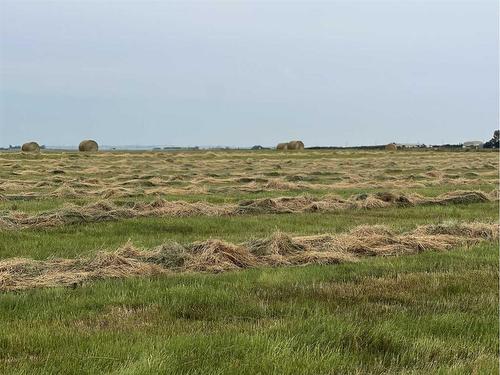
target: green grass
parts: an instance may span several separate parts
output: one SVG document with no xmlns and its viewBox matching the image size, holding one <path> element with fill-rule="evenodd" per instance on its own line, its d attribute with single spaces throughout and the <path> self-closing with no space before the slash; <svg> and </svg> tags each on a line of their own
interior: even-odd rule
<svg viewBox="0 0 500 375">
<path fill-rule="evenodd" d="M 242 242 L 255 237 L 265 237 L 277 230 L 299 235 L 331 233 L 346 231 L 358 225 L 371 224 L 384 224 L 401 231 L 407 231 L 424 224 L 449 220 L 494 222 L 498 217 L 498 203 L 479 203 L 464 205 L 403 207 L 363 210 L 353 210 L 331 214 L 318 213 L 268 215 L 255 215 L 227 217 L 143 218 L 57 227 L 46 229 L 28 229 L 16 231 L 6 230 L 0 231 L 0 258 L 17 257 L 29 257 L 37 259 L 44 259 L 50 257 L 73 257 L 92 254 L 99 250 L 113 250 L 130 240 L 137 246 L 152 247 L 170 240 L 185 243 L 212 237 L 234 242 Z"/>
<path fill-rule="evenodd" d="M 393 258 L 366 258 L 359 262 L 339 265 L 256 269 L 220 274 L 174 274 L 160 277 L 104 280 L 73 288 L 58 288 L 0 293 L 0 374 L 400 374 L 498 374 L 499 332 L 498 243 L 486 242 L 472 247 Z M 185 243 L 212 237 L 235 242 L 266 236 L 278 229 L 294 235 L 343 232 L 359 225 L 384 224 L 398 231 L 408 231 L 420 225 L 450 220 L 492 222 L 498 221 L 499 202 L 463 205 L 405 207 L 320 213 L 221 217 L 145 218 L 64 226 L 46 229 L 0 230 L 0 258 L 25 257 L 37 259 L 90 256 L 100 250 L 114 250 L 130 239 L 138 246 L 151 247 L 169 240 Z M 310 151 L 295 153 L 225 151 L 221 153 L 183 152 L 188 158 L 176 158 L 176 153 L 158 152 L 156 174 L 169 175 L 212 172 L 222 177 L 230 172 L 250 176 L 276 172 L 266 159 L 284 165 L 278 172 L 281 179 L 296 174 L 295 166 L 303 166 L 303 176 L 320 182 L 336 181 L 346 165 L 359 166 L 355 171 L 361 175 L 380 165 L 390 173 L 374 177 L 384 180 L 391 176 L 405 182 L 412 173 L 419 182 L 420 174 L 447 166 L 446 174 L 470 175 L 468 182 L 458 185 L 452 183 L 391 190 L 433 196 L 457 189 L 490 191 L 499 185 L 495 172 L 498 162 L 494 153 L 420 152 Z M 50 175 L 11 175 L 18 168 L 45 172 L 50 162 L 69 161 L 67 178 L 115 177 L 106 160 L 119 161 L 122 154 L 117 152 L 106 156 L 47 152 L 40 155 L 0 152 L 0 181 L 54 178 Z M 207 186 L 209 194 L 163 195 L 164 199 L 219 203 L 286 195 L 335 193 L 347 197 L 353 194 L 385 190 L 375 180 L 372 187 L 351 185 L 331 190 L 299 190 L 244 193 L 220 182 Z M 47 198 L 23 201 L 0 200 L 0 211 L 40 212 L 57 208 L 68 202 L 83 204 L 93 201 L 88 197 L 75 199 Z M 133 168 L 119 177 L 123 179 L 148 173 L 149 153 L 137 153 L 127 159 Z M 90 167 L 100 160 L 103 169 L 90 176 L 79 176 L 80 169 Z M 199 156 L 215 161 L 208 171 L 193 168 Z M 307 164 L 318 161 L 330 165 L 322 170 L 307 170 Z M 225 156 L 220 160 L 245 162 L 227 167 L 217 162 L 220 154 Z M 115 201 L 155 199 L 138 191 L 138 196 Z M 9 187 L 0 194 L 14 194 L 16 187 Z M 32 188 L 47 194 L 53 187 Z M 254 170 L 246 172 L 248 159 Z M 489 172 L 475 177 L 477 172 Z"/>
<path fill-rule="evenodd" d="M 129 186 L 136 196 L 115 200 L 119 201 L 156 199 L 154 195 L 144 195 L 143 189 L 152 188 L 149 178 L 160 177 L 167 186 L 181 188 L 190 186 L 193 178 L 216 176 L 215 180 L 204 185 L 206 192 L 194 194 L 161 194 L 161 198 L 172 200 L 207 201 L 212 203 L 235 202 L 247 199 L 308 194 L 317 196 L 333 193 L 347 197 L 354 194 L 388 190 L 399 192 L 417 192 L 424 195 L 431 196 L 459 189 L 492 191 L 498 184 L 496 153 L 491 152 L 481 153 L 482 158 L 478 159 L 479 153 L 418 151 L 408 151 L 391 154 L 381 151 L 339 151 L 324 150 L 306 152 L 284 153 L 269 151 L 256 152 L 244 151 L 224 151 L 210 154 L 207 158 L 206 152 L 174 152 L 137 152 L 131 153 L 107 152 L 89 155 L 72 152 L 44 152 L 38 155 L 31 155 L 14 152 L 0 152 L 0 210 L 22 211 L 32 213 L 58 208 L 69 202 L 80 204 L 90 203 L 101 198 L 87 194 L 97 188 L 78 188 L 78 182 L 85 182 L 89 179 L 97 179 L 102 188 L 113 186 L 115 177 L 122 182 L 133 179 L 138 179 Z M 302 189 L 246 192 L 238 189 L 246 185 L 238 180 L 242 178 L 250 180 L 263 177 L 293 182 L 298 177 Z M 70 185 L 75 184 L 77 190 L 88 191 L 78 198 L 58 198 L 49 196 L 64 182 Z M 455 184 L 451 182 L 436 185 L 435 179 L 424 175 L 428 171 L 443 171 L 455 177 L 470 177 Z M 1 187 L 1 181 L 30 181 L 24 188 L 14 186 Z M 362 176 L 360 186 L 348 179 L 350 175 Z M 384 183 L 403 182 L 400 188 L 388 188 Z M 65 170 L 66 174 L 56 175 L 49 172 L 54 168 Z M 37 187 L 31 181 L 45 181 L 50 185 Z M 41 197 L 24 197 L 25 192 L 39 193 Z M 168 181 L 173 176 L 184 176 L 183 181 Z M 17 199 L 2 200 L 1 195 L 17 196 Z M 422 186 L 406 187 L 404 183 L 412 184 L 416 182 Z M 116 163 L 124 163 L 127 169 L 120 168 Z M 256 189 L 265 189 L 263 181 Z M 200 165 L 200 158 L 210 164 Z M 93 169 L 92 173 L 82 172 L 89 168 Z M 371 186 L 366 183 L 372 180 L 376 183 Z M 306 186 L 310 182 L 322 185 Z M 463 162 L 470 161 L 470 167 Z M 25 172 L 19 175 L 13 173 Z"/>
<path fill-rule="evenodd" d="M 151 202 L 159 198 L 170 201 L 205 202 L 216 204 L 235 204 L 247 200 L 266 198 L 271 198 L 297 196 L 307 195 L 319 198 L 327 194 L 336 194 L 346 199 L 356 194 L 373 193 L 384 191 L 390 191 L 390 189 L 368 188 L 351 188 L 347 189 L 324 190 L 314 189 L 305 189 L 285 191 L 267 191 L 250 193 L 232 192 L 225 194 L 220 193 L 206 194 L 177 195 L 171 194 L 164 194 L 156 196 L 152 195 L 145 196 L 141 195 L 123 198 L 109 199 L 117 204 L 122 204 L 128 202 Z M 60 198 L 20 200 L 8 201 L 0 201 L 0 212 L 5 211 L 22 212 L 34 214 L 62 208 L 65 204 L 70 203 L 82 206 L 87 204 L 91 204 L 103 198 L 81 197 L 83 198 Z M 443 186 L 423 187 L 411 189 L 406 189 L 406 191 L 420 194 L 429 197 L 434 197 L 450 191 L 450 186 Z M 472 185 L 462 185 L 451 190 L 478 190 L 486 192 L 492 191 L 495 186 L 491 184 L 476 184 Z M 404 193 L 405 191 L 392 189 L 399 193 Z"/>
<path fill-rule="evenodd" d="M 259 374 L 440 373 L 445 374 L 498 373 L 498 244 L 485 244 L 472 248 L 443 253 L 427 253 L 397 258 L 371 258 L 356 264 L 273 269 L 259 269 L 215 275 L 180 275 L 146 279 L 131 279 L 104 281 L 74 289 L 55 288 L 0 295 L 0 309 L 3 325 L 0 335 L 0 373 L 77 374 L 113 373 L 118 374 Z"/>
</svg>

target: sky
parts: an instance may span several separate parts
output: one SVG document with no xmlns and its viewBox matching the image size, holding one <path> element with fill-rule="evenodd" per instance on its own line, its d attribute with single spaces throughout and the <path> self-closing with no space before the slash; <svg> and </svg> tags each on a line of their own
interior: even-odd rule
<svg viewBox="0 0 500 375">
<path fill-rule="evenodd" d="M 423 0 L 237 1 L 42 1 L 0 0 L 0 147 L 35 140 L 41 144 L 75 146 L 83 139 L 92 138 L 105 145 L 253 146 L 258 144 L 268 146 L 284 141 L 301 138 L 307 146 L 345 146 L 383 144 L 391 142 L 437 144 L 490 139 L 499 122 L 499 6 L 497 0 Z"/>
</svg>

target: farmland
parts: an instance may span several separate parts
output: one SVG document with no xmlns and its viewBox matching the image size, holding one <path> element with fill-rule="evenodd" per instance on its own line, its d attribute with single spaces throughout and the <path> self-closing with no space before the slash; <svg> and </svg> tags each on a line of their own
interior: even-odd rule
<svg viewBox="0 0 500 375">
<path fill-rule="evenodd" d="M 115 373 L 119 374 L 168 373 L 204 374 L 235 373 L 317 374 L 378 373 L 498 373 L 498 152 L 400 151 L 261 151 L 123 152 L 78 153 L 74 152 L 0 153 L 0 312 L 3 328 L 0 333 L 0 373 Z"/>
</svg>

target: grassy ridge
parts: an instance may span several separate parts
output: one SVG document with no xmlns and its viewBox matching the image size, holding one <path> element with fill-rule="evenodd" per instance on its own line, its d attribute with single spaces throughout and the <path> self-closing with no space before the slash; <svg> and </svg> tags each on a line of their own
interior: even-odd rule
<svg viewBox="0 0 500 375">
<path fill-rule="evenodd" d="M 0 295 L 0 311 L 4 324 L 0 337 L 0 373 L 87 374 L 110 372 L 123 374 L 142 373 L 187 373 L 191 374 L 242 373 L 310 374 L 355 373 L 498 373 L 498 244 L 484 244 L 473 248 L 444 253 L 428 253 L 397 258 L 373 258 L 354 264 L 273 269 L 258 269 L 218 275 L 180 275 L 150 279 L 133 279 L 105 281 L 75 289 L 50 289 Z"/>
</svg>

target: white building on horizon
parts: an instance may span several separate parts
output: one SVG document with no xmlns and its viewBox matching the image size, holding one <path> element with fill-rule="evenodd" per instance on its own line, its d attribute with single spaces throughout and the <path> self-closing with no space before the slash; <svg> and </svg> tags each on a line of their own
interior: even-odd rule
<svg viewBox="0 0 500 375">
<path fill-rule="evenodd" d="M 464 148 L 471 148 L 476 149 L 483 148 L 484 143 L 481 141 L 466 141 L 468 142 L 464 142 L 462 146 Z"/>
</svg>

